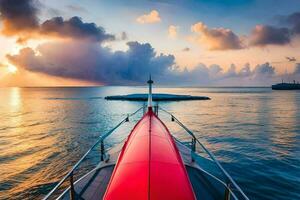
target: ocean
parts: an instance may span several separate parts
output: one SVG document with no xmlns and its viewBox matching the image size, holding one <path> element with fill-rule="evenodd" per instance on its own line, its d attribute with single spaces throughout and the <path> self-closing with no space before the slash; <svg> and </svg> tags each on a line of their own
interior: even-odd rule
<svg viewBox="0 0 300 200">
<path fill-rule="evenodd" d="M 38 88 L 0 88 L 0 199 L 39 199 L 46 195 L 91 146 L 95 141 L 97 137 L 109 130 L 130 113 L 142 106 L 143 102 L 113 101 L 108 101 L 103 98 L 108 95 L 113 95 L 148 92 L 146 87 L 128 87 L 105 86 L 101 87 L 66 87 Z M 192 87 L 173 88 L 155 87 L 154 92 L 159 93 L 185 94 L 207 96 L 212 100 L 201 101 L 162 102 L 158 105 L 171 112 L 196 134 L 197 138 L 206 145 L 208 149 L 212 151 L 224 167 L 251 199 L 284 199 L 295 200 L 300 199 L 300 91 L 273 91 L 269 88 L 202 88 Z M 107 143 L 111 146 L 122 135 L 124 139 L 138 118 L 137 116 L 127 128 L 115 133 Z M 82 172 L 89 170 L 100 155 L 96 150 L 88 160 L 88 164 L 83 166 Z"/>
</svg>

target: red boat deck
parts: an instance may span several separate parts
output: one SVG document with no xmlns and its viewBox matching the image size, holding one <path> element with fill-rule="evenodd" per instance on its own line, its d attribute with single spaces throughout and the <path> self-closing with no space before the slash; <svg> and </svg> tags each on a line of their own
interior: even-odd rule
<svg viewBox="0 0 300 200">
<path fill-rule="evenodd" d="M 125 200 L 142 199 L 183 199 L 187 200 L 192 199 L 196 199 L 187 173 L 176 145 L 168 130 L 165 126 L 152 111 L 150 108 L 149 110 L 137 124 L 126 141 L 120 154 L 112 175 L 104 197 L 104 199 L 121 199 Z"/>
</svg>

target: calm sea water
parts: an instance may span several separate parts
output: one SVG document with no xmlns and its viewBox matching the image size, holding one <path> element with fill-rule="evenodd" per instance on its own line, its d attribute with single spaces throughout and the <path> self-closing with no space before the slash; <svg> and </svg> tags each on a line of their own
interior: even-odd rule
<svg viewBox="0 0 300 200">
<path fill-rule="evenodd" d="M 67 172 L 94 142 L 97 137 L 114 126 L 129 113 L 133 112 L 143 104 L 139 102 L 131 102 L 107 101 L 102 98 L 107 95 L 146 92 L 146 87 L 91 87 L 89 88 L 0 88 L 0 199 L 39 199 L 49 191 Z M 197 134 L 198 138 L 212 151 L 251 199 L 300 199 L 300 91 L 273 91 L 269 88 L 155 88 L 155 92 L 161 92 L 181 94 L 202 95 L 211 97 L 211 101 L 168 102 L 159 104 L 164 108 L 171 112 Z M 124 131 L 129 131 L 131 127 Z"/>
</svg>

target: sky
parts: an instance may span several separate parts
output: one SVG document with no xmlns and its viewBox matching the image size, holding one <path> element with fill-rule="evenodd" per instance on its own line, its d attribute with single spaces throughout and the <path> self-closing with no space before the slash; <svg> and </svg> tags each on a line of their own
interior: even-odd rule
<svg viewBox="0 0 300 200">
<path fill-rule="evenodd" d="M 156 83 L 161 85 L 196 86 L 267 86 L 283 80 L 287 82 L 300 81 L 300 54 L 300 0 L 140 0 L 94 0 L 0 0 L 0 86 L 79 86 L 102 85 L 143 85 L 151 73 Z"/>
</svg>

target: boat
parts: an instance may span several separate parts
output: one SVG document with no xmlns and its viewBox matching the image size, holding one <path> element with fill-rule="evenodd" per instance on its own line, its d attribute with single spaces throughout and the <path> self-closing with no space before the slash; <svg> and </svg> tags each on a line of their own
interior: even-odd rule
<svg viewBox="0 0 300 200">
<path fill-rule="evenodd" d="M 284 83 L 284 82 L 273 85 L 272 84 L 272 89 L 275 90 L 300 90 L 300 84 L 298 81 L 297 84 L 295 80 L 294 79 L 293 83 Z"/>
<path fill-rule="evenodd" d="M 249 199 L 239 186 L 224 168 L 216 158 L 191 131 L 177 118 L 167 110 L 157 105 L 153 105 L 152 98 L 152 86 L 153 82 L 150 76 L 149 82 L 148 105 L 140 107 L 133 113 L 128 115 L 109 131 L 98 138 L 93 145 L 62 179 L 56 185 L 44 198 L 44 200 L 53 199 L 65 200 L 86 199 L 125 200 L 129 199 L 148 200 L 172 199 L 185 200 L 202 199 L 206 200 L 223 199 L 227 200 L 232 199 Z M 134 126 L 123 143 L 119 143 L 109 148 L 104 145 L 108 143 L 107 138 L 113 133 L 117 134 L 119 129 L 122 125 L 133 121 L 134 116 L 142 112 L 142 116 Z M 96 150 L 99 149 L 99 162 L 95 168 L 89 171 L 75 181 L 75 174 L 91 152 Z M 181 140 L 173 133 L 169 129 L 163 121 L 161 115 L 166 115 L 170 122 L 181 128 L 186 134 L 186 140 Z"/>
</svg>

